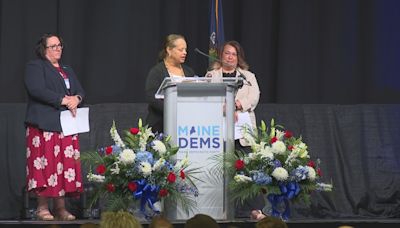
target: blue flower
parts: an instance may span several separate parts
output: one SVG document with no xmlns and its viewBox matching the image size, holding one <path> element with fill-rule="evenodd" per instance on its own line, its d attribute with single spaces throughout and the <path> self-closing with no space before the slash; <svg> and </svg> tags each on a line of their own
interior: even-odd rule
<svg viewBox="0 0 400 228">
<path fill-rule="evenodd" d="M 163 133 L 160 133 L 156 135 L 155 139 L 162 141 L 164 137 Z"/>
<path fill-rule="evenodd" d="M 292 170 L 291 176 L 293 177 L 295 181 L 300 182 L 298 181 L 305 180 L 307 177 L 308 173 L 308 169 L 304 166 L 300 166 L 296 168 L 297 169 Z"/>
<path fill-rule="evenodd" d="M 274 161 L 273 159 L 273 164 L 275 168 L 280 167 L 282 167 L 280 160 L 276 159 Z"/>
<path fill-rule="evenodd" d="M 137 160 L 141 162 L 147 162 L 151 164 L 155 163 L 154 162 L 154 159 L 152 153 L 151 153 L 147 151 L 139 151 L 136 155 L 136 160 Z"/>
<path fill-rule="evenodd" d="M 253 180 L 256 184 L 261 185 L 267 185 L 271 183 L 272 182 L 272 178 L 268 175 L 266 175 L 262 172 L 258 171 L 254 171 L 252 177 Z"/>
</svg>

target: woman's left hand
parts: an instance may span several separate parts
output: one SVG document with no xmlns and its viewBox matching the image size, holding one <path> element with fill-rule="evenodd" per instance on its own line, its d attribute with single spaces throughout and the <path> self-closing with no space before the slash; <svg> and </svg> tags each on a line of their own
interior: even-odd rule
<svg viewBox="0 0 400 228">
<path fill-rule="evenodd" d="M 67 96 L 66 95 L 67 101 L 66 105 L 68 109 L 72 111 L 72 110 L 76 110 L 80 102 L 79 98 L 76 96 Z"/>
</svg>

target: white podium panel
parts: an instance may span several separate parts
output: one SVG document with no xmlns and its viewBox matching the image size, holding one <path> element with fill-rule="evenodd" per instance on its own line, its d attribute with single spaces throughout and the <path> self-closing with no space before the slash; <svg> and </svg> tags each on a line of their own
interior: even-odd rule
<svg viewBox="0 0 400 228">
<path fill-rule="evenodd" d="M 228 181 L 224 179 L 225 175 L 218 175 L 213 169 L 215 165 L 215 160 L 210 159 L 216 155 L 223 155 L 225 152 L 234 150 L 234 97 L 238 78 L 229 78 L 217 83 L 211 83 L 209 79 L 204 78 L 198 79 L 189 78 L 178 82 L 170 80 L 166 78 L 155 97 L 164 99 L 164 132 L 172 137 L 172 142 L 180 147 L 177 157 L 178 160 L 188 155 L 190 163 L 189 168 L 199 168 L 200 173 L 195 176 L 201 180 L 196 182 L 199 192 L 199 196 L 195 198 L 198 207 L 188 215 L 184 212 L 172 202 L 164 207 L 169 209 L 165 213 L 170 220 L 185 220 L 198 213 L 208 214 L 217 220 L 225 220 L 233 217 L 233 207 L 230 205 L 227 187 Z"/>
</svg>

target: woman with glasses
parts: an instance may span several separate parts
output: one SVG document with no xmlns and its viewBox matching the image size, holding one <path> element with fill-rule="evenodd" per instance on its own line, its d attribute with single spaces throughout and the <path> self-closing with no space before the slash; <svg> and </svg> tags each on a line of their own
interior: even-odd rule
<svg viewBox="0 0 400 228">
<path fill-rule="evenodd" d="M 239 118 L 250 119 L 250 127 L 256 128 L 256 117 L 254 111 L 259 101 L 260 92 L 256 78 L 254 74 L 248 70 L 249 67 L 245 60 L 244 51 L 240 44 L 236 41 L 229 41 L 224 43 L 219 52 L 219 60 L 213 64 L 213 70 L 206 73 L 206 77 L 212 77 L 212 81 L 221 81 L 223 77 L 241 77 L 243 80 L 243 84 L 241 88 L 239 88 L 235 97 L 235 121 L 239 121 Z M 248 217 L 250 210 L 264 207 L 262 198 L 247 202 L 239 208 L 236 209 L 235 216 L 238 217 Z M 244 153 L 251 153 L 251 149 L 249 145 L 243 137 L 234 136 L 237 138 L 235 141 L 235 149 L 243 152 Z M 259 211 L 257 210 L 251 212 L 252 214 Z"/>
<path fill-rule="evenodd" d="M 26 126 L 27 158 L 27 190 L 36 193 L 38 202 L 36 215 L 39 220 L 52 220 L 56 218 L 60 220 L 74 220 L 75 216 L 66 210 L 65 203 L 65 196 L 78 196 L 82 191 L 82 183 L 78 135 L 63 136 L 60 120 L 60 111 L 69 110 L 72 116 L 76 115 L 77 109 L 84 98 L 84 92 L 74 72 L 71 67 L 64 65 L 60 62 L 63 50 L 63 41 L 58 35 L 50 34 L 44 34 L 37 43 L 35 51 L 38 59 L 29 62 L 26 67 L 25 79 L 25 85 L 28 95 L 28 101 L 25 122 Z M 52 214 L 49 209 L 48 198 L 54 199 Z"/>
<path fill-rule="evenodd" d="M 152 128 L 153 132 L 163 132 L 163 100 L 155 99 L 155 94 L 165 77 L 169 77 L 174 80 L 174 79 L 178 80 L 185 77 L 194 76 L 194 71 L 189 67 L 183 64 L 185 62 L 187 53 L 187 45 L 185 39 L 182 35 L 174 34 L 170 34 L 165 39 L 162 49 L 159 54 L 159 63 L 151 69 L 146 80 L 145 90 L 146 92 L 146 99 L 149 104 L 148 107 L 148 114 L 146 122 Z"/>
</svg>

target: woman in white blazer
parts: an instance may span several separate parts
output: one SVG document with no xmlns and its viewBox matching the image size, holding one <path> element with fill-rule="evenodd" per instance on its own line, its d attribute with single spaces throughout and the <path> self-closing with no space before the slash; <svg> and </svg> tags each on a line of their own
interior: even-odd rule
<svg viewBox="0 0 400 228">
<path fill-rule="evenodd" d="M 253 128 L 256 128 L 256 117 L 254 111 L 259 101 L 260 93 L 259 87 L 254 73 L 248 71 L 249 67 L 244 58 L 244 52 L 240 44 L 236 41 L 229 41 L 224 44 L 219 52 L 219 61 L 213 65 L 213 70 L 207 72 L 206 77 L 212 77 L 212 81 L 222 81 L 222 77 L 236 77 L 241 76 L 245 79 L 241 88 L 237 92 L 235 99 L 235 104 L 236 108 L 235 115 L 235 120 L 238 121 L 238 113 L 248 112 L 251 122 Z M 263 208 L 264 204 L 261 195 L 245 202 L 235 209 L 235 217 L 246 217 L 250 216 L 255 219 L 260 219 L 265 216 L 258 209 Z M 241 138 L 235 141 L 235 149 L 245 153 L 251 153 L 251 148 L 244 138 Z"/>
<path fill-rule="evenodd" d="M 242 75 L 244 78 L 243 86 L 239 89 L 236 95 L 235 100 L 236 109 L 235 114 L 236 121 L 238 112 L 248 112 L 252 123 L 252 127 L 255 128 L 256 126 L 256 117 L 254 111 L 259 101 L 260 93 L 259 87 L 256 79 L 255 74 L 249 71 L 249 67 L 245 60 L 244 56 L 244 52 L 240 44 L 236 41 L 227 41 L 222 47 L 219 53 L 220 62 L 216 62 L 213 67 L 212 71 L 207 72 L 206 77 L 212 77 L 213 81 L 222 80 L 223 77 L 236 77 Z M 249 150 L 251 148 L 245 148 L 248 144 L 242 137 L 236 144 L 237 149 L 245 149 Z"/>
</svg>

